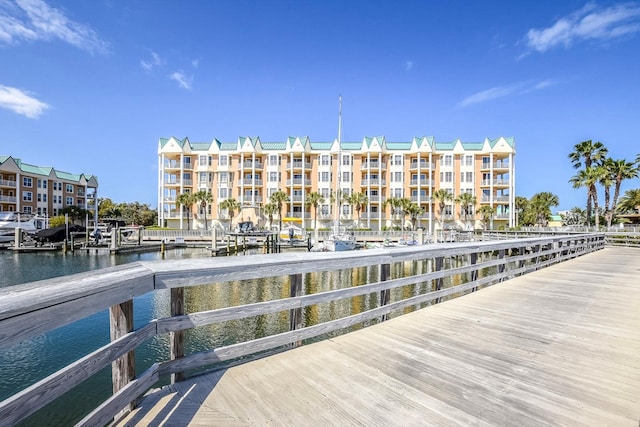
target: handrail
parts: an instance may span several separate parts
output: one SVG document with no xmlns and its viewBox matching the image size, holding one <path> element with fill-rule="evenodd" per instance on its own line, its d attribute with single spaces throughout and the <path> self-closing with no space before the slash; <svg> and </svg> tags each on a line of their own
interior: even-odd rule
<svg viewBox="0 0 640 427">
<path fill-rule="evenodd" d="M 24 419 L 108 365 L 113 364 L 114 372 L 118 373 L 117 363 L 129 357 L 130 352 L 155 335 L 168 333 L 175 336 L 190 328 L 289 310 L 292 320 L 303 307 L 374 293 L 380 293 L 380 306 L 360 313 L 306 327 L 293 321 L 289 331 L 181 357 L 178 339 L 172 348 L 172 360 L 159 361 L 137 379 L 126 378 L 123 385 L 109 399 L 81 421 L 80 425 L 106 424 L 157 382 L 160 375 L 175 374 L 267 350 L 272 350 L 378 318 L 385 319 L 391 312 L 431 301 L 439 302 L 443 297 L 469 291 L 603 248 L 605 243 L 605 234 L 573 234 L 558 236 L 420 246 L 335 253 L 310 253 L 304 252 L 243 257 L 209 258 L 140 262 L 0 289 L 0 347 L 11 345 L 109 308 L 112 313 L 112 330 L 120 328 L 121 334 L 109 343 L 10 397 L 0 403 L 0 419 L 10 424 Z M 189 286 L 279 276 L 290 276 L 292 297 L 264 302 L 247 302 L 243 305 L 195 313 L 182 314 L 173 310 L 182 303 L 180 290 Z M 306 295 L 294 288 L 302 283 L 302 274 L 380 265 L 379 281 L 359 286 Z M 128 313 L 126 306 L 133 298 L 160 289 L 172 289 L 172 316 L 154 320 L 134 331 L 121 329 L 114 317 L 133 318 L 133 303 Z M 395 263 L 427 260 L 433 264 L 434 269 L 425 273 L 390 279 L 389 266 Z M 394 301 L 389 298 L 391 289 L 427 281 L 435 283 L 433 291 Z M 453 275 L 469 273 L 472 279 L 455 287 L 442 289 L 442 279 Z M 466 265 L 444 270 L 444 258 L 466 257 Z M 494 273 L 478 278 L 478 270 L 495 269 Z M 121 381 L 126 374 L 119 373 Z"/>
</svg>

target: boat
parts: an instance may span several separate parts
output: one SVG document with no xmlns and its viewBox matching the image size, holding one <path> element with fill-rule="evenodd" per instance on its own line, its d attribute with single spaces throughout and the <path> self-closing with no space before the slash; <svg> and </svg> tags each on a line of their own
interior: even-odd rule
<svg viewBox="0 0 640 427">
<path fill-rule="evenodd" d="M 15 239 L 15 229 L 17 228 L 21 229 L 27 234 L 32 235 L 36 233 L 39 229 L 46 228 L 47 219 L 38 215 L 15 212 L 0 212 L 0 243 L 4 243 L 13 242 Z"/>
<path fill-rule="evenodd" d="M 322 250 L 327 251 L 347 251 L 356 249 L 356 241 L 354 235 L 343 228 L 340 224 L 339 218 L 340 214 L 340 198 L 336 196 L 336 208 L 334 225 L 330 234 L 324 241 L 322 245 Z M 341 95 L 339 98 L 339 111 L 338 134 L 338 171 L 336 183 L 336 195 L 339 194 L 340 188 L 341 173 L 340 166 L 342 162 L 341 155 L 341 136 L 342 102 Z"/>
</svg>

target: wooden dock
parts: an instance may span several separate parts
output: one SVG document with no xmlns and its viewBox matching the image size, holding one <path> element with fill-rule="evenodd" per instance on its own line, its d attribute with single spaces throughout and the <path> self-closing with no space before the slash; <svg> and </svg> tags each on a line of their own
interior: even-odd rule
<svg viewBox="0 0 640 427">
<path fill-rule="evenodd" d="M 640 252 L 634 248 L 611 247 L 519 277 L 470 294 L 345 335 L 174 384 L 148 393 L 137 410 L 120 422 L 120 426 L 147 425 L 185 426 L 206 425 L 318 425 L 322 426 L 461 425 L 539 426 L 550 425 L 593 426 L 640 426 Z"/>
</svg>

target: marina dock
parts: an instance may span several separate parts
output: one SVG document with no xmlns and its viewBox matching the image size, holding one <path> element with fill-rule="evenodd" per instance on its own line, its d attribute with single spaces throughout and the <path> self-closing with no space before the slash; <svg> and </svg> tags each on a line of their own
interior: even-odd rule
<svg viewBox="0 0 640 427">
<path fill-rule="evenodd" d="M 610 248 L 503 282 L 489 288 L 355 332 L 150 391 L 135 411 L 118 425 L 122 426 L 165 425 L 317 425 L 511 425 L 526 426 L 563 425 L 608 425 L 637 427 L 640 420 L 640 277 L 637 269 L 640 251 L 632 248 Z"/>
</svg>

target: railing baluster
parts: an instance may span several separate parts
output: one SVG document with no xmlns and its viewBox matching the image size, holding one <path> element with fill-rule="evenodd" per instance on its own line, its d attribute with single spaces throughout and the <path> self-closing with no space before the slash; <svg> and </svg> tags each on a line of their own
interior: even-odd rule
<svg viewBox="0 0 640 427">
<path fill-rule="evenodd" d="M 179 331 L 171 332 L 170 337 L 170 356 L 171 360 L 183 358 L 185 354 L 184 349 L 184 337 L 185 331 Z M 184 288 L 182 287 L 171 289 L 171 316 L 178 316 L 184 314 Z M 184 381 L 185 377 L 184 372 L 177 372 L 171 375 L 171 383 L 174 383 Z"/>
<path fill-rule="evenodd" d="M 110 336 L 112 342 L 133 331 L 133 300 L 128 300 L 124 302 L 110 307 Z M 114 394 L 126 386 L 129 382 L 135 378 L 135 350 L 131 351 L 112 362 L 112 385 Z M 133 409 L 133 403 L 131 403 L 123 410 L 129 410 Z"/>
</svg>

